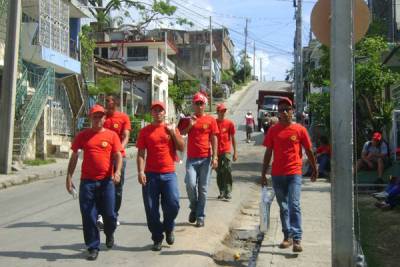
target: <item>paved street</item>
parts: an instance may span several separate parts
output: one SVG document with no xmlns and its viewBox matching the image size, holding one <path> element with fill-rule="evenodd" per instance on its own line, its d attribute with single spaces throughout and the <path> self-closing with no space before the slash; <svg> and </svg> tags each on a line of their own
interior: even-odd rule
<svg viewBox="0 0 400 267">
<path fill-rule="evenodd" d="M 150 250 L 152 242 L 146 224 L 140 188 L 136 180 L 136 169 L 134 159 L 129 159 L 127 170 L 128 177 L 125 183 L 124 199 L 120 215 L 121 224 L 116 233 L 116 246 L 108 252 L 103 243 L 97 266 L 176 266 L 215 266 L 211 257 L 215 248 L 228 232 L 228 227 L 234 216 L 241 201 L 249 196 L 249 191 L 260 169 L 261 149 L 251 144 L 244 144 L 245 136 L 242 125 L 245 111 L 252 108 L 255 113 L 255 101 L 258 87 L 254 86 L 242 97 L 239 102 L 229 104 L 238 106 L 232 117 L 239 126 L 238 134 L 240 159 L 235 168 L 243 177 L 235 177 L 233 199 L 230 203 L 216 200 L 217 190 L 214 172 L 211 181 L 207 206 L 206 228 L 198 229 L 187 223 L 188 209 L 188 202 L 183 180 L 184 176 L 184 168 L 183 164 L 177 167 L 181 197 L 181 209 L 177 219 L 176 238 L 176 244 L 171 247 L 165 246 L 159 254 Z M 0 251 L 0 266 L 82 266 L 90 264 L 85 259 L 83 239 L 78 201 L 73 199 L 65 190 L 64 183 L 64 175 L 56 178 L 13 187 L 0 191 L 0 239 L 3 244 Z M 78 175 L 74 175 L 74 181 L 78 184 Z"/>
<path fill-rule="evenodd" d="M 262 84 L 257 83 L 244 93 L 232 95 L 227 106 L 235 107 L 235 111 L 228 116 L 235 121 L 238 129 L 237 135 L 239 152 L 239 161 L 233 165 L 234 179 L 233 198 L 231 202 L 220 201 L 216 199 L 218 193 L 214 172 L 210 183 L 206 214 L 206 227 L 199 229 L 188 223 L 188 202 L 184 185 L 184 164 L 177 165 L 177 171 L 179 179 L 181 207 L 177 220 L 176 235 L 176 243 L 172 246 L 164 245 L 161 252 L 150 251 L 152 243 L 146 223 L 140 187 L 136 180 L 136 167 L 134 158 L 128 159 L 127 172 L 128 176 L 125 184 L 124 199 L 120 214 L 121 225 L 116 232 L 116 244 L 112 250 L 107 250 L 103 243 L 96 266 L 218 266 L 213 259 L 213 255 L 221 251 L 221 243 L 228 235 L 232 222 L 236 222 L 244 203 L 253 203 L 257 210 L 259 197 L 258 181 L 264 149 L 260 146 L 263 138 L 262 133 L 255 133 L 250 144 L 245 144 L 244 114 L 249 109 L 256 113 L 255 101 L 258 90 Z M 85 254 L 78 200 L 74 200 L 64 189 L 64 175 L 52 179 L 42 180 L 24 185 L 11 187 L 0 191 L 0 239 L 3 243 L 0 250 L 0 266 L 83 266 L 91 264 L 85 260 Z M 330 203 L 329 184 L 322 182 L 313 183 L 305 182 L 302 197 L 304 236 L 304 253 L 297 257 L 292 254 L 290 250 L 282 251 L 276 247 L 281 240 L 279 213 L 276 201 L 274 201 L 271 213 L 271 229 L 266 235 L 257 262 L 257 266 L 330 266 Z M 228 253 L 228 266 L 246 266 L 246 261 L 233 263 Z M 73 179 L 78 184 L 78 174 Z M 278 85 L 269 82 L 267 86 Z M 102 243 L 106 239 L 102 236 Z"/>
</svg>

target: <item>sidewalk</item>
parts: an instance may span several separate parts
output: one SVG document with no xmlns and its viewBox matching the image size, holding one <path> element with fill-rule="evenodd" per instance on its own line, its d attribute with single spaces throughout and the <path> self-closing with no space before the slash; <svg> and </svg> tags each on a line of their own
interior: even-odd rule
<svg viewBox="0 0 400 267">
<path fill-rule="evenodd" d="M 275 198 L 271 208 L 271 226 L 264 238 L 257 261 L 257 266 L 262 267 L 272 266 L 281 267 L 289 266 L 292 267 L 312 267 L 331 266 L 331 213 L 330 190 L 330 184 L 321 179 L 315 183 L 311 183 L 308 178 L 304 180 L 302 188 L 301 203 L 302 212 L 303 240 L 302 239 L 303 252 L 299 254 L 292 253 L 291 248 L 285 249 L 279 249 L 279 244 L 283 239 L 279 214 L 279 208 Z"/>
<path fill-rule="evenodd" d="M 48 164 L 39 166 L 25 166 L 25 168 L 17 172 L 8 175 L 4 175 L 0 174 L 0 190 L 7 188 L 11 186 L 24 184 L 39 180 L 49 179 L 59 177 L 66 177 L 69 159 L 57 158 L 55 163 Z M 127 157 L 136 157 L 136 147 L 129 147 L 127 150 Z M 75 173 L 79 173 L 81 166 L 81 162 L 78 162 Z"/>
</svg>

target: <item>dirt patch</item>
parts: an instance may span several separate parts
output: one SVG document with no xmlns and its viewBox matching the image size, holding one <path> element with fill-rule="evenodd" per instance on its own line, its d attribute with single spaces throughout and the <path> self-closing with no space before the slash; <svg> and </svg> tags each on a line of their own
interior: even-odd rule
<svg viewBox="0 0 400 267">
<path fill-rule="evenodd" d="M 400 258 L 400 243 L 398 238 L 400 235 L 400 208 L 396 207 L 395 209 L 387 211 L 383 211 L 375 207 L 376 200 L 370 196 L 366 195 L 361 195 L 359 198 L 360 224 L 361 228 L 361 244 L 369 267 L 392 267 L 399 266 Z"/>
</svg>

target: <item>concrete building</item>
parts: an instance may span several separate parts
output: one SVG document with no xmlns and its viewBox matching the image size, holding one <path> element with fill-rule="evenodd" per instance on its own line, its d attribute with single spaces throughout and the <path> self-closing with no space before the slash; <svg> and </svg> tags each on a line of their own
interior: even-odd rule
<svg viewBox="0 0 400 267">
<path fill-rule="evenodd" d="M 109 32 L 103 32 L 100 34 L 96 34 L 96 48 L 94 52 L 96 56 L 106 59 L 118 60 L 130 69 L 147 73 L 150 77 L 147 79 L 138 79 L 133 82 L 135 89 L 135 94 L 139 96 L 141 103 L 139 103 L 145 111 L 149 110 L 152 101 L 160 100 L 166 103 L 167 111 L 167 116 L 172 117 L 175 111 L 169 109 L 168 87 L 175 75 L 175 65 L 168 57 L 176 54 L 178 49 L 168 40 L 163 37 L 144 36 L 133 34 L 129 34 L 129 31 L 123 29 Z M 124 91 L 131 91 L 130 85 L 124 83 Z"/>
<path fill-rule="evenodd" d="M 16 113 L 14 143 L 14 158 L 18 160 L 39 157 L 44 158 L 50 155 L 63 156 L 68 156 L 70 149 L 70 143 L 74 130 L 75 121 L 82 106 L 83 102 L 78 76 L 81 72 L 81 66 L 79 58 L 79 40 L 78 35 L 81 25 L 81 19 L 90 16 L 89 10 L 82 7 L 88 5 L 88 0 L 22 0 L 22 20 L 20 33 L 20 45 L 16 105 Z M 2 41 L 6 38 L 0 22 L 0 69 L 3 65 Z M 5 14 L 7 0 L 3 0 L 0 10 Z M 0 16 L 5 21 L 6 17 Z"/>
<path fill-rule="evenodd" d="M 153 30 L 148 33 L 153 36 L 163 34 L 167 32 L 169 41 L 173 43 L 178 48 L 178 53 L 170 58 L 177 64 L 178 68 L 183 70 L 204 84 L 208 86 L 210 74 L 210 37 L 209 30 L 197 31 L 189 31 L 170 29 L 162 29 L 158 30 Z M 230 69 L 232 66 L 234 58 L 234 44 L 230 38 L 229 31 L 225 29 L 213 29 L 213 45 L 212 49 L 213 57 L 213 61 L 212 74 L 214 83 L 221 83 L 221 71 Z"/>
</svg>

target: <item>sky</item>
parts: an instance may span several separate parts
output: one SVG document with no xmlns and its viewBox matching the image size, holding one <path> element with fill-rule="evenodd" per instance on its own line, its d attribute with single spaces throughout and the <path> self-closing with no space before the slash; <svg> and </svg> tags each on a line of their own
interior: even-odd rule
<svg viewBox="0 0 400 267">
<path fill-rule="evenodd" d="M 193 27 L 185 29 L 197 30 L 204 29 L 209 27 L 209 17 L 212 17 L 213 28 L 220 28 L 223 26 L 229 29 L 231 38 L 235 45 L 235 54 L 238 62 L 238 53 L 244 49 L 245 42 L 244 31 L 246 20 L 248 17 L 248 32 L 247 49 L 251 65 L 253 65 L 253 47 L 255 41 L 256 55 L 255 75 L 259 77 L 260 71 L 260 57 L 262 60 L 262 73 L 266 80 L 285 80 L 287 70 L 292 69 L 294 59 L 293 56 L 293 50 L 295 27 L 295 22 L 293 0 L 169 0 L 171 4 L 177 6 L 177 10 L 174 16 L 186 18 L 195 24 Z M 302 15 L 303 29 L 302 33 L 303 47 L 309 43 L 310 17 L 311 11 L 317 0 L 303 0 L 303 10 Z M 168 23 L 165 24 L 153 25 L 165 28 Z M 147 1 L 151 2 L 151 0 L 142 0 Z"/>
<path fill-rule="evenodd" d="M 209 25 L 209 16 L 212 16 L 213 27 L 220 28 L 222 24 L 229 29 L 231 37 L 235 45 L 235 53 L 237 56 L 239 52 L 244 49 L 245 39 L 244 34 L 245 22 L 245 18 L 249 18 L 248 29 L 248 33 L 247 50 L 250 57 L 250 62 L 253 66 L 253 47 L 255 41 L 256 51 L 256 61 L 255 74 L 259 77 L 260 69 L 260 58 L 262 58 L 262 72 L 266 80 L 284 80 L 286 76 L 286 71 L 292 68 L 293 64 L 293 50 L 295 27 L 293 0 L 181 0 L 170 0 L 170 3 L 178 7 L 177 15 L 190 18 L 195 24 L 194 29 L 202 29 Z M 317 0 L 303 0 L 303 10 L 302 14 L 303 30 L 302 34 L 303 46 L 307 45 L 309 41 L 310 21 L 310 14 Z"/>
</svg>

